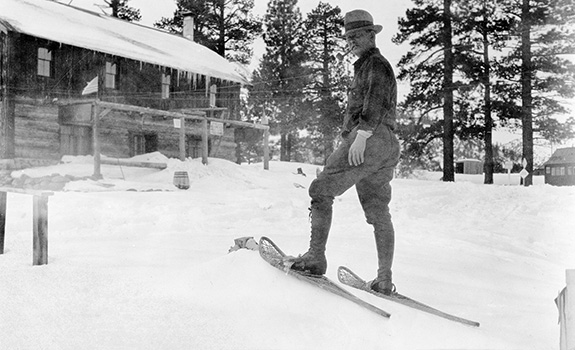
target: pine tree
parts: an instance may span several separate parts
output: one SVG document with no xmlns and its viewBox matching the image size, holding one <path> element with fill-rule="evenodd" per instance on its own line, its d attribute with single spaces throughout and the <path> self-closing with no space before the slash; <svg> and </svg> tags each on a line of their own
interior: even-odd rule
<svg viewBox="0 0 575 350">
<path fill-rule="evenodd" d="M 562 124 L 554 117 L 569 112 L 561 100 L 575 97 L 575 65 L 563 55 L 574 53 L 575 41 L 575 31 L 571 27 L 575 22 L 575 8 L 572 2 L 567 0 L 523 0 L 519 6 L 512 2 L 506 4 L 506 10 L 517 18 L 511 31 L 509 44 L 511 48 L 502 61 L 498 74 L 502 80 L 498 86 L 499 92 L 505 96 L 505 101 L 497 105 L 502 117 L 520 120 L 522 129 L 523 157 L 527 162 L 526 169 L 529 173 L 524 182 L 525 186 L 532 185 L 533 161 L 533 144 L 534 132 L 550 140 L 559 140 L 563 137 L 573 137 L 575 121 L 571 118 Z"/>
<path fill-rule="evenodd" d="M 302 17 L 297 4 L 297 0 L 270 0 L 264 19 L 265 29 L 263 38 L 266 45 L 266 51 L 254 79 L 250 95 L 252 99 L 256 99 L 268 106 L 273 105 L 270 126 L 274 126 L 274 131 L 280 134 L 280 161 L 290 161 L 298 140 L 297 131 L 303 128 L 310 114 L 309 101 L 306 101 L 305 89 L 308 84 L 309 71 L 304 64 L 307 59 L 304 47 L 304 36 Z"/>
<path fill-rule="evenodd" d="M 476 138 L 482 138 L 485 146 L 484 179 L 484 184 L 492 184 L 495 165 L 493 146 L 493 130 L 496 126 L 495 117 L 492 101 L 498 97 L 493 91 L 493 83 L 497 78 L 494 74 L 494 67 L 498 64 L 494 55 L 505 47 L 505 42 L 513 21 L 501 8 L 501 2 L 490 2 L 486 0 L 467 0 L 459 3 L 458 9 L 461 13 L 460 17 L 464 19 L 456 29 L 456 34 L 458 38 L 458 69 L 468 81 L 470 92 L 469 100 L 471 103 L 464 134 L 469 137 Z"/>
<path fill-rule="evenodd" d="M 341 53 L 345 51 L 345 43 L 342 37 L 343 18 L 339 7 L 333 7 L 327 3 L 320 2 L 317 7 L 308 14 L 305 23 L 305 31 L 309 39 L 305 45 L 308 56 L 312 75 L 309 88 L 309 93 L 312 97 L 313 111 L 318 115 L 313 118 L 308 130 L 312 136 L 312 144 L 317 156 L 322 157 L 324 164 L 329 155 L 333 152 L 339 129 L 343 121 L 344 113 L 344 101 L 347 87 L 349 83 L 349 74 L 346 75 L 345 62 Z"/>
<path fill-rule="evenodd" d="M 407 10 L 405 18 L 400 18 L 399 23 L 400 32 L 394 37 L 394 42 L 401 43 L 408 41 L 412 47 L 412 51 L 402 57 L 399 64 L 400 68 L 398 76 L 399 80 L 409 80 L 411 91 L 400 106 L 407 114 L 418 113 L 420 117 L 418 131 L 424 133 L 415 139 L 429 139 L 423 143 L 427 144 L 437 137 L 441 137 L 443 141 L 443 181 L 454 181 L 453 147 L 455 130 L 457 126 L 453 117 L 459 114 L 457 102 L 453 96 L 460 82 L 454 81 L 455 57 L 454 49 L 453 28 L 455 17 L 452 12 L 451 0 L 444 0 L 440 3 L 433 0 L 414 0 L 415 8 Z M 421 120 L 432 120 L 439 115 L 438 110 L 442 110 L 441 120 L 434 120 L 429 128 Z"/>
<path fill-rule="evenodd" d="M 194 17 L 194 40 L 216 52 L 220 55 L 234 61 L 246 64 L 250 62 L 253 52 L 252 45 L 254 41 L 262 32 L 261 20 L 251 13 L 254 6 L 254 0 L 177 0 L 177 8 L 172 18 L 163 18 L 154 24 L 156 27 L 180 34 L 183 30 L 183 14 L 191 12 Z"/>
</svg>

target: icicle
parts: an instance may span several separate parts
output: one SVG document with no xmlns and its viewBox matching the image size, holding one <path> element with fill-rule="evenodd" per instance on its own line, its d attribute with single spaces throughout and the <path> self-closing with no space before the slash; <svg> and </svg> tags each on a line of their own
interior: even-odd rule
<svg viewBox="0 0 575 350">
<path fill-rule="evenodd" d="M 209 95 L 209 89 L 210 81 L 210 77 L 206 75 L 205 84 L 205 96 L 208 97 Z"/>
<path fill-rule="evenodd" d="M 140 65 L 140 71 L 142 71 L 143 67 L 143 62 L 141 61 L 139 61 Z"/>
</svg>

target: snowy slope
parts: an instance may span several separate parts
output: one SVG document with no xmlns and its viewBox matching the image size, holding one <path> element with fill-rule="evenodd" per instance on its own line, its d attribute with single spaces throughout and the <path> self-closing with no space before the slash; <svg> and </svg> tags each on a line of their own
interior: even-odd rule
<svg viewBox="0 0 575 350">
<path fill-rule="evenodd" d="M 236 237 L 270 235 L 289 255 L 305 252 L 309 240 L 307 187 L 313 178 L 317 167 L 303 164 L 272 162 L 270 171 L 263 171 L 261 164 L 240 166 L 213 158 L 207 167 L 197 160 L 182 162 L 153 153 L 140 160 L 167 162 L 168 168 L 163 171 L 104 165 L 102 181 L 75 181 L 49 199 L 49 265 L 31 267 L 31 198 L 18 194 L 8 194 L 6 253 L 0 257 L 0 349 L 557 349 L 559 338 L 556 309 L 553 300 L 565 283 L 565 269 L 575 268 L 575 220 L 575 188 L 560 188 L 539 184 L 531 187 L 507 186 L 507 174 L 495 180 L 501 185 L 482 186 L 480 177 L 458 177 L 456 183 L 444 183 L 434 180 L 394 180 L 392 211 L 397 234 L 394 280 L 401 292 L 448 312 L 481 322 L 481 328 L 472 328 L 409 309 L 350 288 L 351 293 L 393 314 L 387 320 L 346 300 L 299 282 L 266 264 L 256 252 L 244 249 L 227 254 Z M 329 266 L 327 276 L 335 280 L 337 265 L 347 265 L 366 278 L 374 278 L 376 266 L 375 249 L 370 226 L 366 224 L 353 188 L 335 201 L 333 225 L 327 251 Z M 67 159 L 70 163 L 18 172 L 36 176 L 58 172 L 78 176 L 91 175 L 90 157 Z M 188 170 L 192 186 L 188 191 L 177 190 L 171 183 L 175 170 Z M 307 176 L 295 174 L 300 166 Z"/>
</svg>

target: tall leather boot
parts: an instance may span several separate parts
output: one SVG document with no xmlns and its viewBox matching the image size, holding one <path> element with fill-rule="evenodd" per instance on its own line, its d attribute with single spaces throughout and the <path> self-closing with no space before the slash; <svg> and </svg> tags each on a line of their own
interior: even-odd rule
<svg viewBox="0 0 575 350">
<path fill-rule="evenodd" d="M 291 269 L 310 273 L 316 275 L 324 275 L 327 269 L 327 261 L 325 255 L 325 250 L 332 219 L 332 209 L 331 202 L 325 203 L 312 200 L 311 211 L 310 215 L 311 219 L 311 232 L 310 245 L 308 251 L 299 257 L 288 260 L 292 262 Z"/>
<path fill-rule="evenodd" d="M 395 291 L 395 287 L 392 282 L 392 273 L 391 269 L 394 255 L 394 243 L 395 243 L 393 226 L 391 222 L 383 224 L 374 224 L 374 231 L 378 260 L 378 268 L 377 277 L 371 284 L 371 288 L 376 291 L 384 294 L 389 295 Z"/>
</svg>

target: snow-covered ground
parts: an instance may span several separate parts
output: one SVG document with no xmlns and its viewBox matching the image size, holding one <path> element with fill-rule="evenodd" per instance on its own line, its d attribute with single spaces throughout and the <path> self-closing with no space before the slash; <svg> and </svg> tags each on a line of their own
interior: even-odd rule
<svg viewBox="0 0 575 350">
<path fill-rule="evenodd" d="M 395 179 L 392 212 L 397 234 L 394 276 L 398 291 L 448 312 L 480 322 L 481 328 L 468 327 L 398 305 L 350 288 L 349 292 L 393 314 L 388 320 L 342 298 L 300 282 L 265 263 L 256 251 L 244 249 L 228 253 L 236 238 L 269 236 L 288 254 L 304 253 L 309 241 L 307 188 L 315 176 L 317 166 L 301 164 L 272 162 L 268 172 L 259 164 L 242 166 L 214 158 L 206 167 L 198 160 L 180 161 L 153 154 L 138 160 L 167 162 L 169 168 L 160 170 L 102 165 L 103 181 L 86 180 L 68 183 L 65 192 L 56 192 L 49 200 L 49 265 L 32 266 L 32 199 L 27 195 L 9 193 L 8 201 L 5 254 L 0 256 L 0 349 L 435 349 L 558 349 L 559 340 L 558 313 L 553 300 L 565 285 L 565 270 L 575 268 L 575 188 L 545 186 L 538 177 L 534 187 L 521 187 L 515 174 L 509 187 L 507 174 L 496 176 L 496 185 L 482 185 L 482 176 L 458 176 L 455 184 L 436 181 L 442 174 L 429 174 L 419 179 Z M 369 280 L 375 276 L 376 262 L 373 236 L 352 189 L 335 201 L 334 220 L 327 249 L 329 266 L 327 276 L 337 281 L 336 267 L 344 264 Z M 75 157 L 60 165 L 15 172 L 35 176 L 57 173 L 79 176 L 92 175 L 91 157 Z M 191 183 L 190 190 L 178 190 L 171 184 L 175 170 L 188 170 Z M 299 166 L 308 176 L 296 175 Z"/>
</svg>

